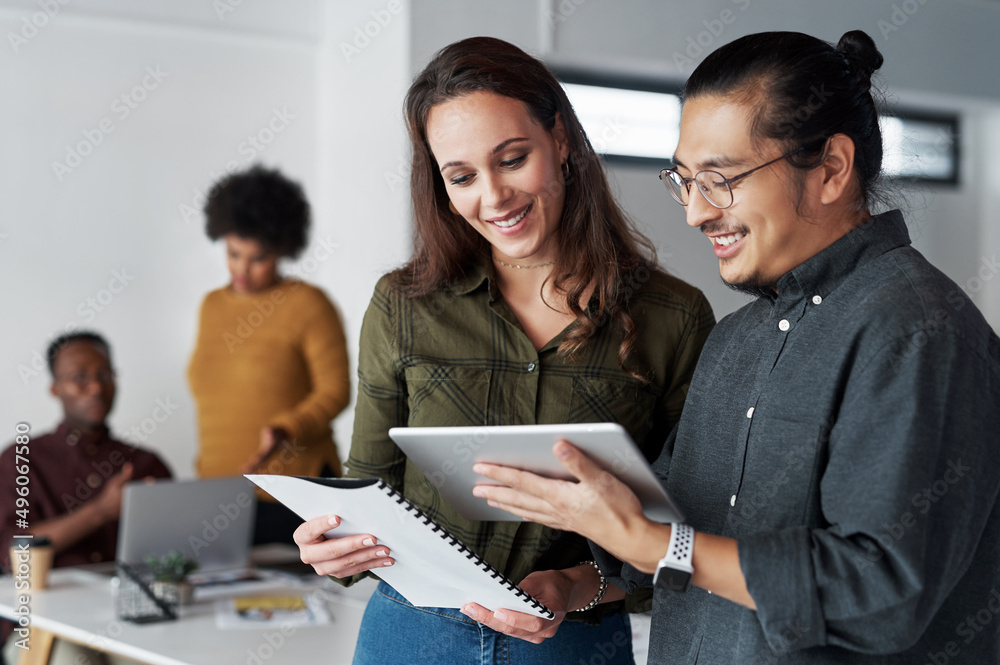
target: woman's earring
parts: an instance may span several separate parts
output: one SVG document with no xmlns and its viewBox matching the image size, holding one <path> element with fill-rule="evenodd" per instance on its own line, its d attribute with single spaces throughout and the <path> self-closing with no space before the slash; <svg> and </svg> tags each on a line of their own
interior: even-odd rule
<svg viewBox="0 0 1000 665">
<path fill-rule="evenodd" d="M 460 215 L 458 211 L 455 207 L 453 202 L 449 200 L 449 208 L 452 213 L 456 215 Z"/>
</svg>

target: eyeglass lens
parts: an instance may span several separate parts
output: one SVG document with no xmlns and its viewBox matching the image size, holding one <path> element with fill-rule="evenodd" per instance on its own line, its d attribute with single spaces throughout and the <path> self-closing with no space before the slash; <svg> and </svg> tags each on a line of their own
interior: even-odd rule
<svg viewBox="0 0 1000 665">
<path fill-rule="evenodd" d="M 722 175 L 714 171 L 702 171 L 696 174 L 693 182 L 687 181 L 677 171 L 667 170 L 661 178 L 672 196 L 677 202 L 683 205 L 688 205 L 692 186 L 697 186 L 706 200 L 714 206 L 720 208 L 727 208 L 732 204 L 733 200 L 731 188 Z"/>
</svg>

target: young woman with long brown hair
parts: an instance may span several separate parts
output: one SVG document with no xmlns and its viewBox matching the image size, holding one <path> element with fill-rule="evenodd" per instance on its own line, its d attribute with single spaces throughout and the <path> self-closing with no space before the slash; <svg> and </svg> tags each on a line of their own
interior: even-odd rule
<svg viewBox="0 0 1000 665">
<path fill-rule="evenodd" d="M 656 456 L 679 415 L 699 351 L 715 319 L 701 292 L 658 269 L 651 244 L 635 230 L 612 197 L 603 169 L 558 81 L 542 63 L 505 41 L 474 37 L 451 45 L 440 51 L 410 87 L 405 106 L 413 153 L 411 187 L 416 228 L 413 259 L 379 281 L 363 324 L 359 361 L 359 391 L 349 469 L 350 475 L 385 479 L 454 536 L 557 613 L 556 619 L 541 626 L 529 644 L 484 626 L 486 609 L 471 605 L 460 610 L 415 608 L 383 582 L 368 605 L 355 657 L 357 663 L 515 662 L 519 663 L 590 662 L 599 645 L 610 645 L 604 663 L 631 663 L 630 632 L 625 611 L 646 609 L 650 597 L 611 592 L 604 598 L 578 598 L 568 592 L 577 580 L 599 577 L 584 539 L 528 522 L 468 522 L 443 500 L 435 487 L 387 437 L 393 426 L 497 425 L 613 421 L 623 424 L 648 457 Z M 320 573 L 345 579 L 395 563 L 376 533 L 329 539 L 322 535 L 340 522 L 333 516 L 305 522 L 295 533 L 303 558 Z"/>
</svg>

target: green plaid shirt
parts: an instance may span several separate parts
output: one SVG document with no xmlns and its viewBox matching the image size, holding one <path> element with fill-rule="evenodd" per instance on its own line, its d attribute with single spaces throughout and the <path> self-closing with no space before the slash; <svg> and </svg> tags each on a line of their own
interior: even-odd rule
<svg viewBox="0 0 1000 665">
<path fill-rule="evenodd" d="M 568 568 L 592 557 L 584 538 L 531 523 L 470 521 L 461 517 L 388 437 L 390 427 L 508 425 L 601 422 L 622 423 L 650 461 L 656 458 L 668 433 L 678 421 L 698 355 L 715 321 L 710 306 L 701 291 L 660 271 L 638 270 L 631 280 L 633 294 L 629 310 L 640 336 L 628 361 L 628 368 L 648 378 L 646 384 L 621 371 L 616 355 L 623 336 L 617 324 L 605 324 L 584 347 L 575 363 L 558 355 L 561 333 L 537 352 L 498 289 L 489 265 L 484 262 L 452 285 L 421 298 L 407 299 L 392 288 L 385 277 L 378 282 L 362 325 L 359 360 L 359 384 L 348 476 L 381 477 L 473 551 L 516 583 L 535 570 Z M 628 611 L 643 611 L 650 606 L 650 594 L 644 592 L 625 604 Z"/>
</svg>

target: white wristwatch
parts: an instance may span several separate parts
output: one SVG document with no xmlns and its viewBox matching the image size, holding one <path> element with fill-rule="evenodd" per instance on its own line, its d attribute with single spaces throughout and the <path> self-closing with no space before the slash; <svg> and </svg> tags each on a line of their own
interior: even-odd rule
<svg viewBox="0 0 1000 665">
<path fill-rule="evenodd" d="M 692 562 L 694 533 L 694 529 L 688 525 L 681 523 L 674 523 L 672 527 L 668 550 L 664 557 L 660 560 L 654 577 L 654 587 L 677 592 L 684 592 L 688 589 L 693 572 Z"/>
</svg>

